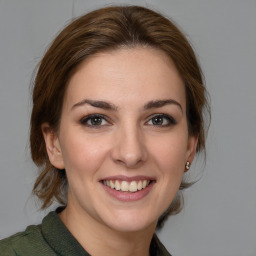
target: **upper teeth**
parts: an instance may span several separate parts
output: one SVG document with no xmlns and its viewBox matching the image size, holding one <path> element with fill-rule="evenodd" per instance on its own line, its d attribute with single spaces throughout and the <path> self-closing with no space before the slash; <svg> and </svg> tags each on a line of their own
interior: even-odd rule
<svg viewBox="0 0 256 256">
<path fill-rule="evenodd" d="M 129 182 L 128 181 L 110 180 L 105 180 L 103 181 L 104 185 L 105 185 L 111 188 L 119 191 L 120 190 L 124 192 L 135 192 L 142 189 L 146 188 L 150 181 L 148 180 L 133 181 Z"/>
</svg>

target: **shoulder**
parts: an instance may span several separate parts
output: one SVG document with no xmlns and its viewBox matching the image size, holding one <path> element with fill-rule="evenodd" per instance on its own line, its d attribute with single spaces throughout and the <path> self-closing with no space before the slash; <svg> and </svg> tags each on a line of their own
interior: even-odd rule
<svg viewBox="0 0 256 256">
<path fill-rule="evenodd" d="M 171 256 L 171 255 L 167 250 L 165 247 L 160 241 L 156 234 L 154 234 L 151 242 L 150 249 L 150 255 L 155 256 Z"/>
<path fill-rule="evenodd" d="M 46 245 L 41 231 L 41 225 L 31 225 L 33 226 L 28 226 L 24 232 L 20 232 L 16 234 L 4 239 L 0 241 L 0 248 L 1 256 L 20 256 L 27 255 L 25 256 L 34 255 L 42 255 L 42 251 L 46 252 L 48 249 Z M 49 255 L 53 255 L 54 254 L 47 254 Z"/>
<path fill-rule="evenodd" d="M 12 237 L 1 240 L 0 241 L 0 249 L 1 255 L 6 256 L 12 256 L 16 255 L 16 254 L 12 247 L 12 239 L 13 235 Z"/>
</svg>

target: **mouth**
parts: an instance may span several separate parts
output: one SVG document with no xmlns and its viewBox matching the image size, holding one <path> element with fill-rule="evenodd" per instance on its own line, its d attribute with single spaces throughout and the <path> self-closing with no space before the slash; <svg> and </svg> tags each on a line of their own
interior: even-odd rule
<svg viewBox="0 0 256 256">
<path fill-rule="evenodd" d="M 130 180 L 132 181 L 113 179 L 110 179 L 106 180 L 102 180 L 101 182 L 106 186 L 117 191 L 124 192 L 134 193 L 142 190 L 148 187 L 153 181 L 153 180 L 146 179 L 136 180 Z"/>
<path fill-rule="evenodd" d="M 137 176 L 129 177 L 121 175 L 117 175 L 119 176 L 115 176 L 107 177 L 101 180 L 100 181 L 104 189 L 107 193 L 109 195 L 117 200 L 124 202 L 131 202 L 140 200 L 146 197 L 153 189 L 154 184 L 157 182 L 155 178 L 146 176 Z"/>
</svg>

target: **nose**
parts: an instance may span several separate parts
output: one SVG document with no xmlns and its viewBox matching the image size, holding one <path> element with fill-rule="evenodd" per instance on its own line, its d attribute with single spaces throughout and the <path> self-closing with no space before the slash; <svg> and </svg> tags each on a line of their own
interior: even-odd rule
<svg viewBox="0 0 256 256">
<path fill-rule="evenodd" d="M 141 131 L 136 127 L 126 127 L 124 128 L 119 130 L 117 135 L 115 138 L 114 148 L 112 150 L 112 157 L 114 161 L 127 167 L 128 168 L 135 168 L 142 163 L 146 161 L 148 155 L 147 150 L 145 144 L 144 137 Z"/>
</svg>

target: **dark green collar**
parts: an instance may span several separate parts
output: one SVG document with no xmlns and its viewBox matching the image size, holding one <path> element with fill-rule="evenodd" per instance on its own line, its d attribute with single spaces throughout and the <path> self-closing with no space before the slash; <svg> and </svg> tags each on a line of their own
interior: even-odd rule
<svg viewBox="0 0 256 256">
<path fill-rule="evenodd" d="M 61 220 L 60 219 L 57 213 L 58 212 L 51 212 L 43 219 L 42 226 L 42 231 L 44 238 L 57 254 L 63 256 L 75 256 L 79 255 L 84 256 L 90 256 L 83 248 L 79 243 L 68 230 Z"/>
<path fill-rule="evenodd" d="M 57 255 L 66 256 L 90 256 L 73 236 L 66 227 L 57 214 L 64 208 L 58 208 L 55 212 L 51 212 L 43 219 L 42 226 L 42 233 L 44 238 L 51 248 L 55 251 Z M 150 256 L 171 256 L 159 240 L 155 233 L 150 246 Z"/>
</svg>

